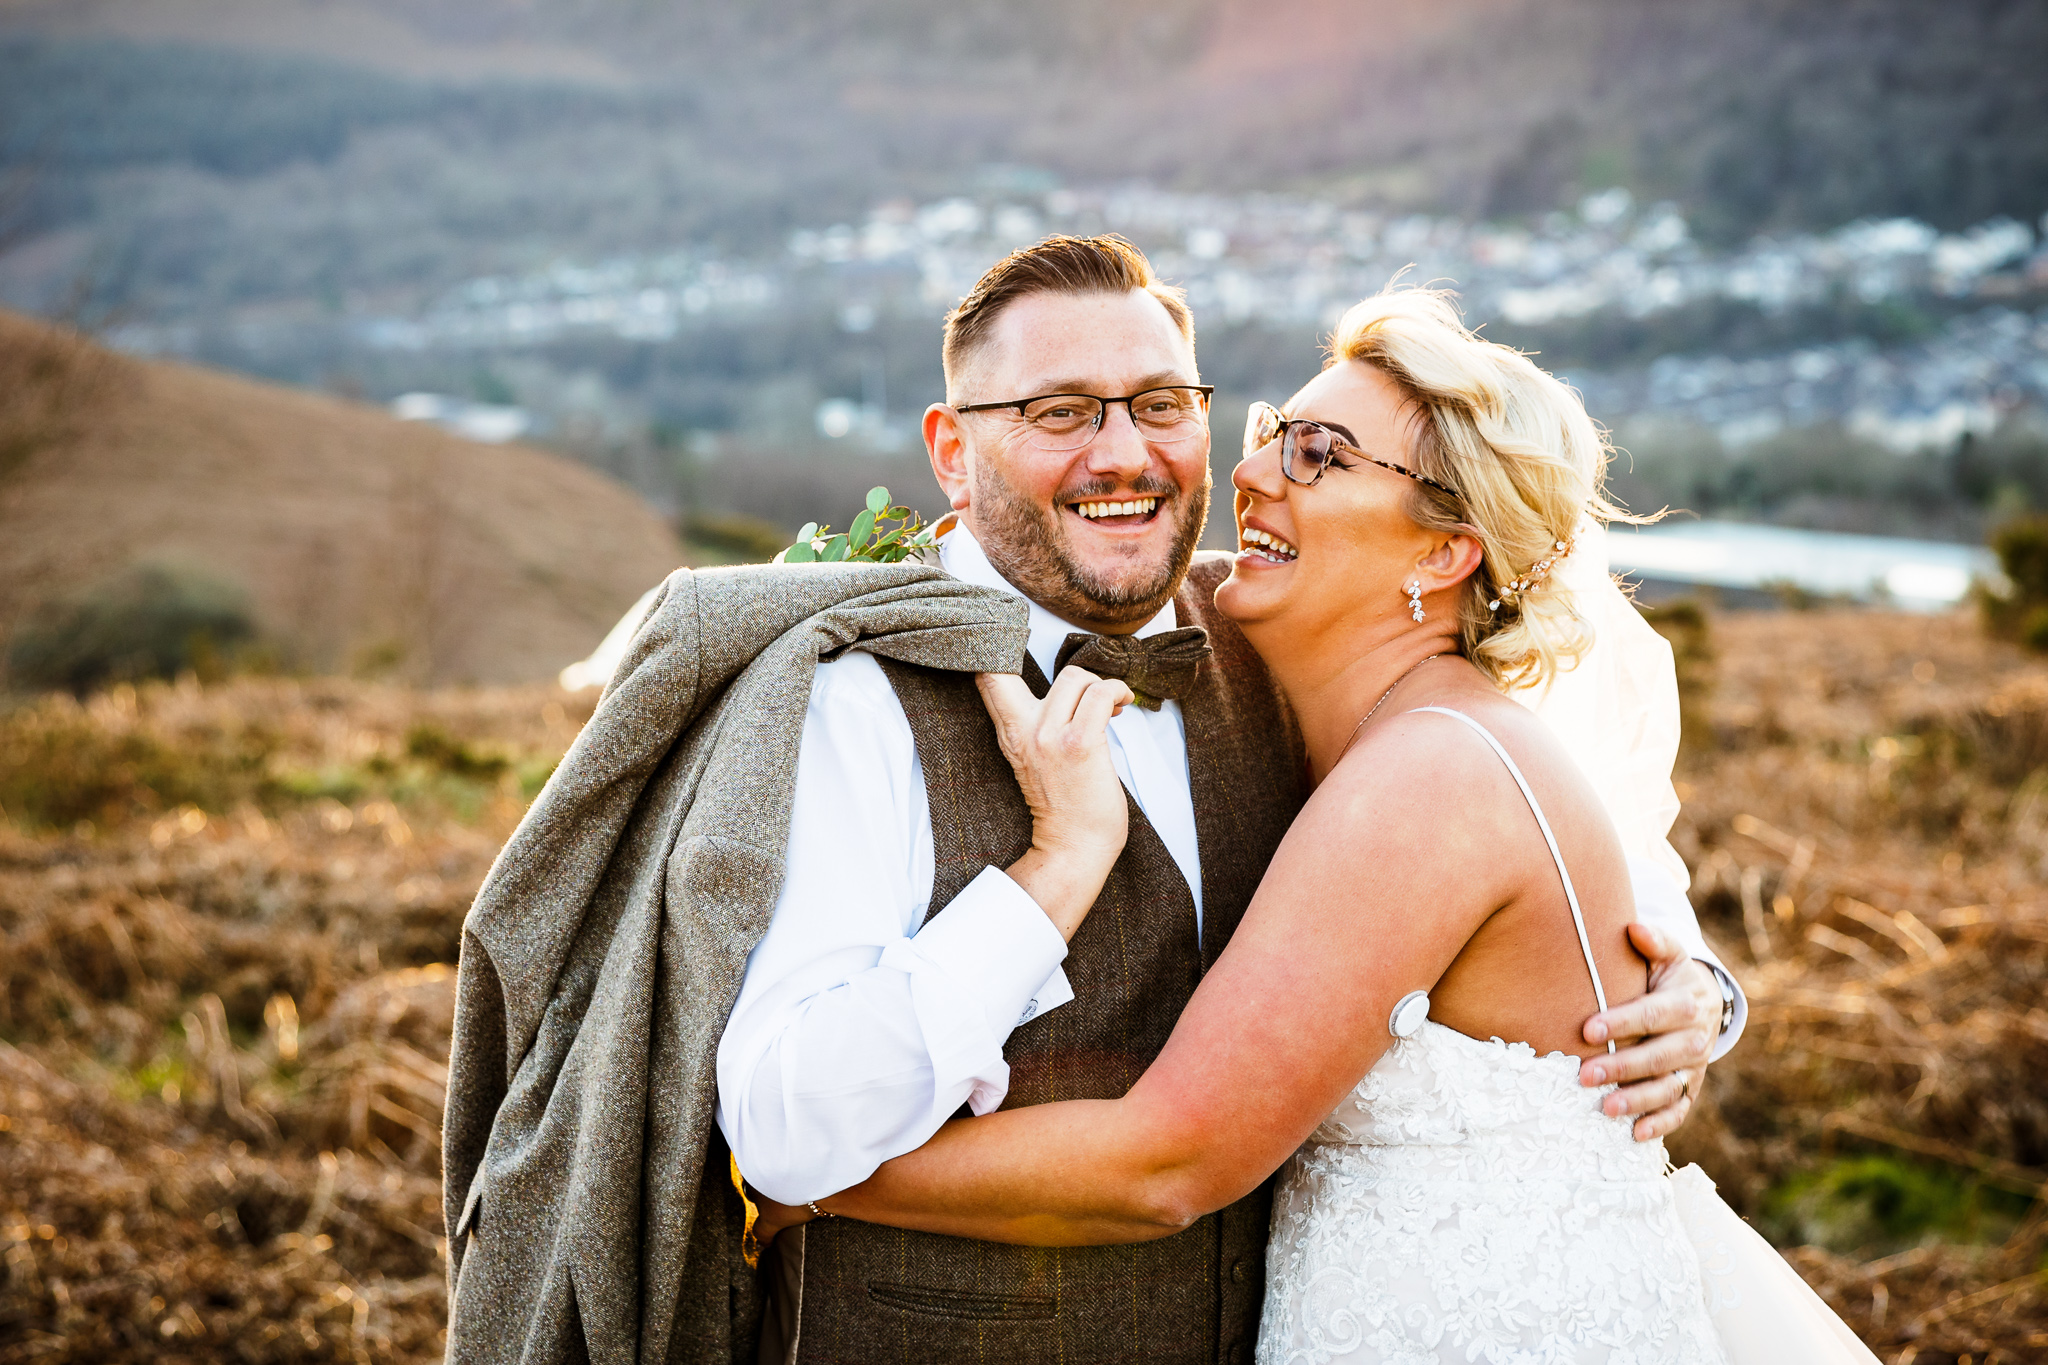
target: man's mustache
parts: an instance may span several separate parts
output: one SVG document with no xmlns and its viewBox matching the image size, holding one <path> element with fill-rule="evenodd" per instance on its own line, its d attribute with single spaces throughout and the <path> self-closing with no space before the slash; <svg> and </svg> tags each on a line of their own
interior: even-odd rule
<svg viewBox="0 0 2048 1365">
<path fill-rule="evenodd" d="M 1112 494 L 1122 493 L 1128 496 L 1158 496 L 1164 501 L 1179 496 L 1179 487 L 1148 473 L 1127 484 L 1107 479 L 1097 479 L 1064 491 L 1055 499 L 1056 505 L 1106 498 Z"/>
</svg>

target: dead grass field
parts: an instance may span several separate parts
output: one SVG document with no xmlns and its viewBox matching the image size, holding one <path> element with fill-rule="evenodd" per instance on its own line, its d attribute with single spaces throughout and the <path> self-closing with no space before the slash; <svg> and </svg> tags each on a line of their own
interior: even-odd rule
<svg viewBox="0 0 2048 1365">
<path fill-rule="evenodd" d="M 459 920 L 490 859 L 590 705 L 549 688 L 419 691 L 354 683 L 246 679 L 30 702 L 0 717 L 0 1301 L 0 1362 L 436 1360 L 444 1305 L 437 1141 Z M 1695 900 L 1754 1004 L 1748 1039 L 1720 1065 L 1676 1156 L 1701 1161 L 1736 1205 L 1790 1246 L 1792 1260 L 1888 1361 L 1980 1365 L 2048 1359 L 2048 1006 L 2048 902 L 2048 671 L 1961 619 L 1786 613 L 1711 618 L 1677 842 L 1699 871 Z"/>
</svg>

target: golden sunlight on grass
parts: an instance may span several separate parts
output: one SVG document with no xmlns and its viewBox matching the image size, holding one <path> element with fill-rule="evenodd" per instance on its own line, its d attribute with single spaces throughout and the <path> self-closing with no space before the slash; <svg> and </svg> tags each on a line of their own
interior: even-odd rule
<svg viewBox="0 0 2048 1365">
<path fill-rule="evenodd" d="M 591 704 L 548 688 L 424 691 L 342 682 L 241 679 L 213 687 L 160 685 L 29 703 L 0 718 L 0 1294 L 0 1361 L 425 1361 L 439 1358 L 444 1295 L 437 1143 L 460 917 L 493 856 Z M 1677 844 L 1696 869 L 1695 903 L 1753 1000 L 1748 1039 L 1713 1071 L 1703 1108 L 1674 1146 L 1677 1160 L 1697 1159 L 1888 1362 L 2020 1362 L 2048 1355 L 2042 1184 L 2048 1177 L 2048 903 L 2048 681 L 2039 665 L 1960 618 L 1782 613 L 1701 618 L 1685 640 L 1690 731 Z"/>
</svg>

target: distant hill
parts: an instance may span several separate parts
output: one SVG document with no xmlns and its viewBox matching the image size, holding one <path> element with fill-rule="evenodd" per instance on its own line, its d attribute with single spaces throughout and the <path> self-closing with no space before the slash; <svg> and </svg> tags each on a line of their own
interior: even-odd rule
<svg viewBox="0 0 2048 1365">
<path fill-rule="evenodd" d="M 1306 188 L 1366 206 L 1500 216 L 1536 214 L 1612 184 L 1680 203 L 1698 233 L 1726 243 L 1765 229 L 1825 229 L 1862 216 L 1910 215 L 1951 230 L 2003 214 L 2032 222 L 2048 205 L 2048 6 L 2032 0 L 1692 0 L 1130 0 L 1106 10 L 1097 0 L 583 0 L 0 0 L 0 296 L 46 310 L 32 285 L 88 280 L 107 306 L 167 319 L 260 299 L 334 303 L 379 291 L 429 291 L 500 269 L 709 240 L 733 249 L 853 215 L 890 196 L 936 194 L 1002 164 L 1088 180 L 1150 179 L 1184 189 Z"/>
<path fill-rule="evenodd" d="M 162 566 L 219 580 L 245 594 L 261 631 L 288 663 L 320 671 L 384 671 L 416 680 L 502 682 L 544 679 L 588 652 L 636 597 L 678 565 L 681 553 L 664 521 L 633 493 L 587 468 L 529 447 L 476 445 L 364 406 L 189 367 L 117 357 L 67 333 L 0 311 L 0 637 L 18 626 L 43 602 L 85 592 L 140 564 Z"/>
</svg>

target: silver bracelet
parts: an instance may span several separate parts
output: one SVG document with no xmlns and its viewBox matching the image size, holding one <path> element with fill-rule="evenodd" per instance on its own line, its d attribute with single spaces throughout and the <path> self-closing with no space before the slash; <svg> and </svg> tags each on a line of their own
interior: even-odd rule
<svg viewBox="0 0 2048 1365">
<path fill-rule="evenodd" d="M 806 1206 L 813 1215 L 818 1218 L 826 1218 L 835 1217 L 836 1215 L 820 1209 L 815 1201 L 806 1201 Z"/>
</svg>

